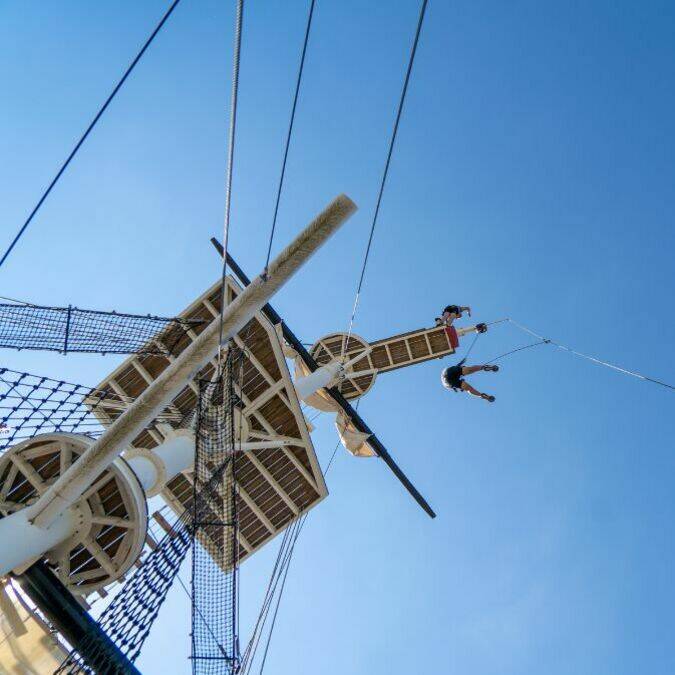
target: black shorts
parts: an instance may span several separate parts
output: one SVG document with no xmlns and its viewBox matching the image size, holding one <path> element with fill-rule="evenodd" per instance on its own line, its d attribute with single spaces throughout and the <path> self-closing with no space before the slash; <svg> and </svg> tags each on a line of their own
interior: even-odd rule
<svg viewBox="0 0 675 675">
<path fill-rule="evenodd" d="M 462 366 L 456 365 L 445 369 L 442 374 L 442 382 L 445 387 L 449 389 L 461 390 L 463 381 L 462 377 Z"/>
</svg>

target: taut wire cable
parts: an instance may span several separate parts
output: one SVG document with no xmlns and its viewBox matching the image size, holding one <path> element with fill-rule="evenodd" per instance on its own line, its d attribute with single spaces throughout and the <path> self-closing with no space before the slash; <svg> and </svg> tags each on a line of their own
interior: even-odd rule
<svg viewBox="0 0 675 675">
<path fill-rule="evenodd" d="M 342 357 L 347 349 L 352 332 L 370 252 L 381 204 L 393 152 L 407 92 L 427 5 L 429 0 L 422 0 L 419 16 L 414 39 L 410 54 L 403 86 L 399 102 L 384 169 L 381 181 L 377 200 L 358 284 L 346 339 L 343 344 Z"/>
<path fill-rule="evenodd" d="M 542 345 L 549 344 L 561 350 L 576 356 L 621 373 L 673 390 L 675 390 L 675 385 L 645 375 L 641 373 L 623 368 L 612 363 L 578 351 L 549 338 L 546 338 L 524 325 L 509 317 L 491 323 L 486 325 L 492 325 L 505 322 L 509 322 L 520 330 L 536 338 L 536 342 L 519 347 L 498 356 L 487 362 L 489 364 L 515 353 L 528 349 Z"/>
<path fill-rule="evenodd" d="M 223 315 L 227 301 L 226 287 L 227 259 L 231 209 L 231 198 L 234 162 L 234 157 L 237 111 L 242 31 L 243 23 L 244 0 L 237 0 L 235 23 L 233 69 L 231 99 L 229 132 L 228 137 L 228 149 L 226 177 L 225 210 L 223 232 L 223 248 L 221 282 L 221 306 L 219 340 L 220 347 L 218 356 L 220 362 L 223 343 Z"/>
<path fill-rule="evenodd" d="M 127 69 L 74 147 L 41 197 L 23 224 L 0 260 L 0 267 L 2 266 L 54 187 L 93 129 L 150 45 L 181 0 L 174 0 Z"/>
<path fill-rule="evenodd" d="M 611 363 L 578 351 L 548 338 L 543 337 L 527 327 L 510 318 L 507 320 L 521 330 L 539 339 L 541 342 L 535 344 L 550 344 L 558 348 L 571 354 L 622 373 L 659 385 L 675 391 L 675 386 L 660 380 L 655 379 L 634 371 L 623 368 Z"/>
<path fill-rule="evenodd" d="M 275 231 L 280 201 L 284 180 L 287 161 L 299 95 L 308 43 L 312 22 L 315 5 L 315 0 L 311 0 L 302 50 L 295 90 L 290 120 L 288 128 L 280 178 L 277 192 L 273 218 L 264 269 L 264 274 L 267 274 Z"/>
</svg>

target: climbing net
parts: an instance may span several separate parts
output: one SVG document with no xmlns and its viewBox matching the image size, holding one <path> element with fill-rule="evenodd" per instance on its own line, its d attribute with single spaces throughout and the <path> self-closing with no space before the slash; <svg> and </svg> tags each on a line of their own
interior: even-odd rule
<svg viewBox="0 0 675 675">
<path fill-rule="evenodd" d="M 189 341 L 188 332 L 202 322 L 182 319 L 78 309 L 73 307 L 48 307 L 29 304 L 0 304 L 0 347 L 22 349 L 54 351 L 63 353 L 74 352 L 83 352 L 109 354 L 174 354 L 179 346 Z"/>
<path fill-rule="evenodd" d="M 100 436 L 104 428 L 101 419 L 113 422 L 133 399 L 121 396 L 111 391 L 97 389 L 23 372 L 0 368 L 0 454 L 15 443 L 42 433 L 61 432 L 85 434 L 94 437 Z M 168 423 L 179 424 L 184 421 L 165 411 L 158 417 Z"/>
<path fill-rule="evenodd" d="M 192 546 L 192 672 L 198 675 L 234 675 L 239 665 L 237 627 L 237 587 L 238 553 L 234 444 L 234 409 L 239 401 L 234 392 L 232 356 L 229 352 L 221 371 L 214 380 L 201 382 L 196 421 L 197 437 L 192 508 L 188 508 L 159 542 L 103 612 L 98 623 L 103 631 L 131 663 L 136 660 L 188 552 Z M 110 645 L 96 635 L 88 637 L 86 662 L 80 653 L 73 651 L 59 669 L 57 674 L 91 673 L 121 675 L 125 671 L 110 658 Z"/>
<path fill-rule="evenodd" d="M 192 672 L 196 675 L 231 675 L 237 672 L 239 663 L 238 628 L 237 623 L 238 519 L 236 497 L 235 428 L 235 411 L 239 401 L 234 391 L 233 374 L 239 360 L 229 348 L 217 379 L 200 383 L 196 431 L 195 473 L 193 479 L 192 625 Z"/>
<path fill-rule="evenodd" d="M 102 614 L 98 622 L 102 630 L 126 657 L 132 663 L 136 660 L 192 542 L 189 524 L 190 517 L 184 514 L 148 555 L 141 565 Z M 90 673 L 94 675 L 126 675 L 127 669 L 110 659 L 110 644 L 94 633 L 87 637 L 87 661 L 76 651 L 72 651 L 54 675 Z"/>
</svg>

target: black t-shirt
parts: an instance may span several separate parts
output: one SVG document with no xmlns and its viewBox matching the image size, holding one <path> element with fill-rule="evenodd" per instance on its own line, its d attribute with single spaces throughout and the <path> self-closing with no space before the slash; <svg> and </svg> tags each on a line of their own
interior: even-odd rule
<svg viewBox="0 0 675 675">
<path fill-rule="evenodd" d="M 462 366 L 458 364 L 458 365 L 448 367 L 442 371 L 441 378 L 443 386 L 449 389 L 461 390 L 462 380 L 461 378 L 462 374 Z"/>
</svg>

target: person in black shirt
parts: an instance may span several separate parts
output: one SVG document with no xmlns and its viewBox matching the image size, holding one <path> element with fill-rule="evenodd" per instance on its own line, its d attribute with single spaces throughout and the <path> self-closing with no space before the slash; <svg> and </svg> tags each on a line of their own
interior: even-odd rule
<svg viewBox="0 0 675 675">
<path fill-rule="evenodd" d="M 463 361 L 458 364 L 444 369 L 441 376 L 441 380 L 444 387 L 458 391 L 463 391 L 491 402 L 495 402 L 495 397 L 487 394 L 480 392 L 463 379 L 463 377 L 480 371 L 497 372 L 500 368 L 495 365 L 464 366 Z"/>
</svg>

